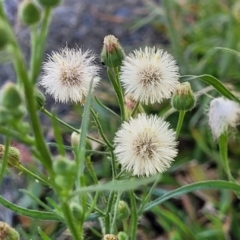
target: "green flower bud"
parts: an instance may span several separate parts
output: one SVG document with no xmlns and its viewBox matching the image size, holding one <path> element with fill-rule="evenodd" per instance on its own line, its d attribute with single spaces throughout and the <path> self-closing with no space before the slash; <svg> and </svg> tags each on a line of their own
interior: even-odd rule
<svg viewBox="0 0 240 240">
<path fill-rule="evenodd" d="M 1 221 L 0 222 L 0 239 L 3 240 L 19 240 L 20 238 L 18 232 L 13 228 L 8 225 L 8 224 Z"/>
<path fill-rule="evenodd" d="M 121 66 L 123 60 L 125 55 L 123 50 L 119 43 L 117 38 L 114 37 L 116 36 L 110 35 L 109 35 L 104 38 L 104 42 L 103 47 L 101 54 L 101 60 L 103 64 L 109 67 L 117 67 Z"/>
<path fill-rule="evenodd" d="M 3 87 L 1 91 L 1 105 L 5 107 L 10 110 L 16 109 L 21 105 L 22 101 L 21 93 L 20 92 L 16 85 L 12 83 L 8 82 Z"/>
<path fill-rule="evenodd" d="M 46 101 L 46 97 L 45 96 L 40 90 L 36 89 L 35 90 L 34 94 L 36 99 L 37 105 L 37 110 L 39 110 L 43 107 L 44 107 Z"/>
<path fill-rule="evenodd" d="M 8 164 L 9 167 L 13 167 L 17 166 L 21 164 L 20 161 L 21 157 L 20 152 L 17 148 L 10 146 L 12 147 L 9 147 L 7 160 Z M 2 160 L 4 155 L 5 150 L 5 146 L 1 144 L 0 145 L 0 160 Z"/>
<path fill-rule="evenodd" d="M 56 174 L 60 175 L 73 174 L 76 170 L 76 163 L 73 161 L 68 160 L 62 157 L 58 157 L 53 163 L 53 169 Z"/>
<path fill-rule="evenodd" d="M 129 239 L 128 235 L 124 232 L 120 231 L 122 232 L 117 233 L 119 234 L 117 235 L 119 240 L 129 240 Z"/>
<path fill-rule="evenodd" d="M 8 112 L 12 115 L 13 118 L 13 122 L 14 120 L 15 122 L 22 119 L 25 115 L 26 113 L 26 108 L 23 106 L 19 106 L 17 109 L 13 110 L 12 109 Z"/>
<path fill-rule="evenodd" d="M 174 94 L 173 94 L 171 102 L 172 107 L 179 111 L 187 111 L 192 110 L 195 106 L 196 100 L 191 88 L 191 85 L 187 82 L 182 82 L 184 83 L 180 83 L 177 87 Z"/>
<path fill-rule="evenodd" d="M 53 7 L 57 5 L 62 1 L 60 0 L 38 0 L 38 1 L 42 6 L 47 7 Z"/>
<path fill-rule="evenodd" d="M 0 18 L 0 50 L 6 47 L 6 45 L 10 42 L 11 36 L 10 38 L 10 34 L 6 26 L 6 23 L 2 20 Z"/>
<path fill-rule="evenodd" d="M 71 212 L 72 210 L 73 216 L 77 219 L 75 220 L 81 221 L 82 219 L 83 214 L 83 210 L 81 206 L 77 203 L 75 202 L 71 202 L 70 206 Z"/>
<path fill-rule="evenodd" d="M 127 203 L 124 201 L 120 200 L 118 204 L 117 213 L 117 217 L 119 220 L 123 220 L 128 218 L 130 215 L 130 210 Z"/>
<path fill-rule="evenodd" d="M 23 0 L 25 1 L 21 2 L 19 9 L 19 13 L 18 13 L 21 20 L 24 24 L 28 25 L 32 25 L 38 22 L 40 22 L 39 21 L 41 17 L 41 13 L 37 6 L 32 2 L 29 0 Z"/>
<path fill-rule="evenodd" d="M 57 175 L 54 180 L 57 185 L 63 189 L 71 190 L 69 189 L 71 189 L 74 182 L 74 178 L 73 180 L 72 176 L 66 175 L 65 176 L 61 175 Z"/>
<path fill-rule="evenodd" d="M 119 240 L 117 236 L 113 234 L 106 234 L 105 236 L 104 234 L 103 240 Z"/>
<path fill-rule="evenodd" d="M 12 116 L 8 110 L 9 109 L 4 108 L 6 107 L 0 106 L 0 125 L 4 125 L 9 124 L 10 121 L 12 121 Z"/>
</svg>

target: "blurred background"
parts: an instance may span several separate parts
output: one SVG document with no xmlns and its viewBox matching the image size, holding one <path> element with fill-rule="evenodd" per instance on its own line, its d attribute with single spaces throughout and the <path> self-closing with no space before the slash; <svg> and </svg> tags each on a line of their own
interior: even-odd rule
<svg viewBox="0 0 240 240">
<path fill-rule="evenodd" d="M 46 54 L 59 50 L 62 46 L 74 47 L 79 46 L 85 49 L 92 49 L 96 54 L 100 54 L 104 37 L 109 34 L 116 35 L 127 54 L 134 49 L 146 46 L 154 46 L 165 49 L 176 58 L 182 75 L 196 75 L 209 74 L 215 76 L 238 96 L 240 75 L 239 68 L 239 55 L 224 50 L 219 47 L 240 51 L 240 1 L 234 0 L 125 0 L 118 1 L 103 0 L 66 0 L 54 10 L 46 50 Z M 173 199 L 153 209 L 145 214 L 139 222 L 139 239 L 166 240 L 198 239 L 235 240 L 240 239 L 240 202 L 232 192 L 226 191 L 209 190 L 199 191 Z M 191 84 L 198 98 L 196 108 L 187 113 L 179 140 L 179 154 L 170 171 L 163 174 L 161 181 L 154 192 L 153 198 L 160 196 L 167 190 L 171 190 L 189 183 L 213 179 L 227 179 L 219 159 L 217 143 L 212 139 L 207 123 L 206 115 L 210 100 L 215 96 L 219 96 L 216 91 L 195 79 Z M 1 187 L 1 194 L 6 198 L 27 208 L 41 208 L 26 195 L 15 189 L 26 187 L 43 201 L 47 195 L 51 197 L 52 192 L 10 170 Z M 53 240 L 60 231 L 64 232 L 59 240 L 70 239 L 60 224 L 33 221 L 21 216 L 17 216 L 7 209 L 0 207 L 0 219 L 5 221 L 16 227 L 22 235 L 22 239 L 39 239 L 35 227 L 40 225 Z M 28 61 L 30 51 L 29 46 L 29 30 L 18 21 L 17 11 L 20 0 L 4 0 L 7 13 Z M 54 112 L 65 121 L 76 127 L 80 126 L 81 107 L 73 105 L 61 105 L 54 103 L 51 97 L 47 97 L 46 108 Z M 118 113 L 117 102 L 111 86 L 106 77 L 106 69 L 102 66 L 102 73 L 103 79 L 95 94 L 109 107 Z M 233 175 L 239 180 L 240 154 L 238 128 L 232 136 L 229 142 L 229 160 Z M 151 106 L 144 106 L 147 112 L 164 116 L 175 129 L 179 115 L 169 107 L 169 101 Z M 111 140 L 120 123 L 111 115 L 98 105 L 93 103 L 99 114 L 104 130 L 108 135 Z M 94 167 L 100 179 L 109 179 L 110 173 L 108 161 L 100 156 L 93 156 Z M 0 86 L 7 81 L 15 81 L 15 75 L 10 63 L 3 61 L 0 70 Z M 14 142 L 22 151 L 24 163 L 31 168 L 40 168 L 36 162 L 32 162 L 29 151 L 26 147 Z M 48 142 L 54 141 L 50 120 L 41 115 L 44 131 Z M 91 227 L 99 228 L 97 221 L 86 224 L 86 239 L 101 239 L 91 232 Z M 69 145 L 71 132 L 62 128 L 65 144 Z M 93 126 L 90 130 L 91 134 L 98 134 Z"/>
</svg>

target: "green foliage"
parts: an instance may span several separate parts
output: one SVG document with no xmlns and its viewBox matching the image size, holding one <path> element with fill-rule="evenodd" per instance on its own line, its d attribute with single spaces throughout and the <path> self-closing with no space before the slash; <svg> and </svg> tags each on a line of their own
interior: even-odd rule
<svg viewBox="0 0 240 240">
<path fill-rule="evenodd" d="M 85 101 L 74 106 L 75 113 L 81 123 L 77 128 L 66 122 L 46 109 L 44 94 L 37 91 L 35 85 L 40 71 L 51 14 L 52 7 L 58 4 L 59 0 L 46 1 L 38 0 L 43 6 L 41 18 L 37 16 L 38 25 L 31 29 L 31 56 L 30 63 L 26 62 L 12 28 L 9 25 L 0 0 L 0 32 L 6 30 L 8 35 L 0 36 L 0 47 L 5 47 L 7 60 L 1 57 L 4 52 L 0 52 L 1 62 L 11 61 L 16 71 L 16 84 L 8 84 L 2 89 L 0 99 L 0 134 L 4 137 L 5 145 L 1 157 L 0 183 L 5 174 L 9 174 L 7 170 L 8 158 L 12 148 L 10 144 L 11 140 L 22 143 L 29 149 L 33 163 L 29 166 L 20 162 L 21 152 L 16 164 L 11 165 L 17 173 L 22 173 L 17 177 L 26 180 L 27 188 L 21 190 L 21 199 L 14 204 L 0 195 L 0 204 L 21 216 L 33 219 L 29 225 L 30 231 L 19 225 L 20 234 L 26 238 L 32 237 L 45 240 L 58 238 L 68 230 L 74 240 L 81 240 L 86 238 L 101 239 L 111 233 L 123 240 L 135 240 L 140 229 L 147 234 L 149 240 L 154 237 L 154 224 L 163 231 L 162 235 L 168 239 L 226 239 L 231 235 L 233 239 L 239 239 L 239 209 L 237 205 L 240 191 L 239 178 L 239 137 L 232 138 L 231 131 L 238 124 L 231 122 L 216 142 L 212 140 L 207 122 L 206 110 L 209 105 L 209 99 L 220 95 L 239 104 L 239 86 L 228 85 L 239 79 L 239 16 L 233 1 L 186 1 L 184 6 L 181 1 L 163 0 L 161 6 L 151 2 L 146 3 L 151 12 L 148 16 L 135 24 L 135 29 L 149 23 L 158 31 L 169 39 L 169 48 L 178 62 L 182 73 L 181 80 L 189 81 L 193 87 L 189 106 L 189 99 L 187 99 L 188 109 L 182 108 L 173 109 L 168 101 L 158 104 L 146 106 L 134 101 L 128 106 L 121 81 L 119 64 L 125 59 L 121 46 L 116 55 L 106 59 L 106 48 L 101 55 L 104 61 L 117 62 L 117 64 L 106 64 L 109 83 L 115 95 L 111 98 L 104 89 L 105 96 L 93 96 L 93 78 L 89 84 Z M 148 177 L 132 176 L 131 167 L 127 168 L 122 167 L 117 159 L 115 135 L 120 126 L 131 117 L 135 119 L 136 113 L 144 113 L 149 114 L 156 113 L 170 123 L 179 142 L 179 154 L 167 172 Z M 46 142 L 42 124 L 38 114 L 38 110 L 51 119 L 51 130 L 55 142 Z M 151 142 L 152 129 L 148 128 L 146 141 L 139 145 L 134 145 L 138 152 L 143 153 L 152 147 L 165 142 Z M 139 219 L 152 213 L 153 225 L 141 226 Z M 77 137 L 72 143 L 64 141 L 63 133 Z M 130 137 L 134 129 L 128 129 L 129 135 L 123 148 L 128 151 Z M 142 163 L 137 162 L 134 167 L 148 163 L 152 150 Z M 56 147 L 56 153 L 51 152 L 49 147 Z M 165 155 L 170 150 L 165 146 Z M 48 221 L 49 228 L 42 223 Z M 134 153 L 130 158 L 135 159 Z M 30 23 L 28 17 L 25 22 Z M 92 221 L 88 226 L 87 221 Z M 66 81 L 66 75 L 62 82 Z"/>
</svg>

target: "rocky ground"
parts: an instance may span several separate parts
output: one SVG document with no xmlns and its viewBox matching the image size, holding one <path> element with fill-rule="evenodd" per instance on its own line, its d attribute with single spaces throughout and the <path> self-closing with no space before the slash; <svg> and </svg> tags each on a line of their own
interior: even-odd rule
<svg viewBox="0 0 240 240">
<path fill-rule="evenodd" d="M 142 0 L 123 0 L 119 1 L 105 0 L 66 0 L 54 10 L 49 36 L 47 40 L 46 52 L 48 53 L 53 50 L 57 50 L 67 44 L 70 47 L 80 46 L 86 49 L 92 49 L 97 54 L 101 53 L 102 44 L 104 36 L 111 34 L 115 35 L 119 40 L 127 52 L 135 48 L 147 45 L 159 45 L 165 41 L 153 27 L 149 24 L 137 29 L 133 29 L 134 24 L 141 20 L 150 14 L 152 9 L 147 6 L 147 4 L 152 1 Z M 28 29 L 21 24 L 18 20 L 17 13 L 18 5 L 21 0 L 6 0 L 5 2 L 6 8 L 9 18 L 18 37 L 21 45 L 26 56 L 27 59 L 30 53 L 29 44 L 29 34 Z M 10 64 L 5 64 L 0 67 L 0 86 L 7 80 L 15 81 L 15 76 Z"/>
</svg>

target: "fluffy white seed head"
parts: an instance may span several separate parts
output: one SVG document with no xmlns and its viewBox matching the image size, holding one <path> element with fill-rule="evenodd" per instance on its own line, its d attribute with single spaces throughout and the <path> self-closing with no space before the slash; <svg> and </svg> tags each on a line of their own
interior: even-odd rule
<svg viewBox="0 0 240 240">
<path fill-rule="evenodd" d="M 156 116 L 148 116 L 145 114 L 139 114 L 136 119 L 130 118 L 129 122 L 124 122 L 119 130 L 118 130 L 114 139 L 114 144 L 115 148 L 114 152 L 118 161 L 126 171 L 131 171 L 135 175 L 144 175 L 148 176 L 163 172 L 170 167 L 171 162 L 173 161 L 177 154 L 177 144 L 175 136 L 175 132 L 169 128 L 169 123 L 160 118 Z"/>
<path fill-rule="evenodd" d="M 123 64 L 121 70 L 120 79 L 123 85 L 126 94 L 131 94 L 135 101 L 139 101 L 144 104 L 159 102 L 159 103 L 166 99 L 170 98 L 176 87 L 179 82 L 179 69 L 174 59 L 171 55 L 163 51 L 163 50 L 147 47 L 143 50 L 136 50 L 131 54 L 124 59 Z"/>
<path fill-rule="evenodd" d="M 91 51 L 87 51 L 83 52 L 80 48 L 74 49 L 70 49 L 66 47 L 60 50 L 60 52 L 53 52 L 52 55 L 49 55 L 47 61 L 43 65 L 43 75 L 41 80 L 39 84 L 44 87 L 46 92 L 54 97 L 55 100 L 64 103 L 69 102 L 82 103 L 86 97 L 88 93 L 90 84 L 93 78 L 92 90 L 96 86 L 99 81 L 98 75 L 99 71 L 99 67 L 94 64 L 96 57 Z"/>
<path fill-rule="evenodd" d="M 210 103 L 210 107 L 208 113 L 208 121 L 214 138 L 217 139 L 219 138 L 221 134 L 222 134 L 228 130 L 228 127 L 235 127 L 239 124 L 240 114 L 240 105 L 235 102 L 228 99 L 223 98 L 223 97 L 213 99 Z"/>
</svg>

